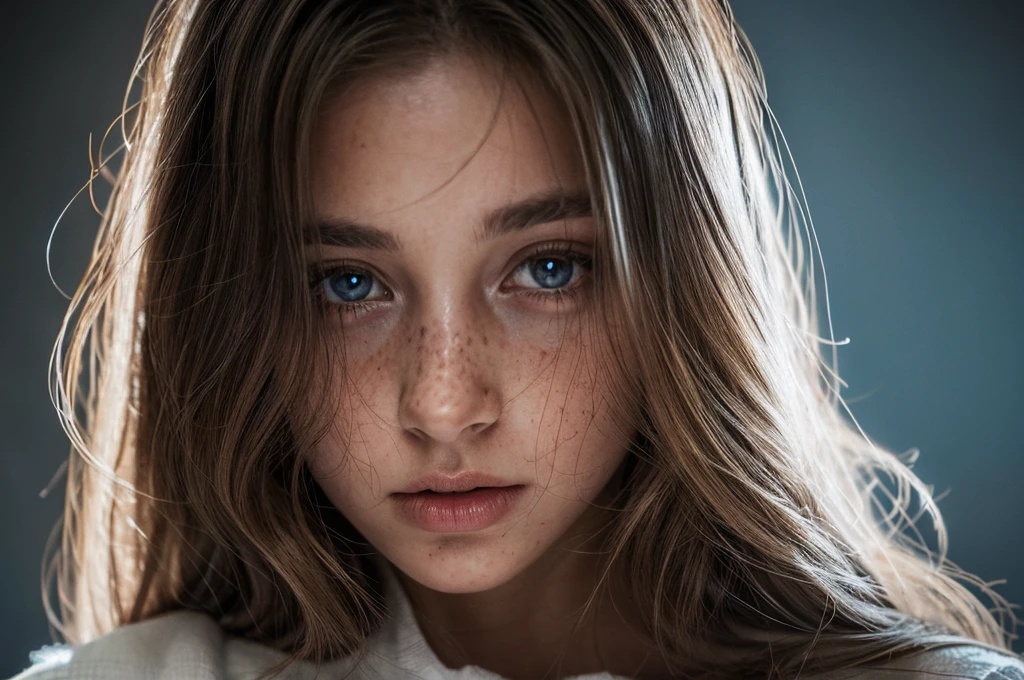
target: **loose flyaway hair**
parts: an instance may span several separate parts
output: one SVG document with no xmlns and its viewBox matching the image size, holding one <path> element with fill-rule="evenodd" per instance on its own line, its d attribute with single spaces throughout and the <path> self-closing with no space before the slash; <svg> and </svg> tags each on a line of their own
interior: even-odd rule
<svg viewBox="0 0 1024 680">
<path fill-rule="evenodd" d="M 320 104 L 361 79 L 415 72 L 433 59 L 465 54 L 492 65 L 510 82 L 538 81 L 565 105 L 584 165 L 596 222 L 595 283 L 609 321 L 620 321 L 612 355 L 629 382 L 618 405 L 637 416 L 624 481 L 603 546 L 600 591 L 613 581 L 627 583 L 648 638 L 658 644 L 676 672 L 702 678 L 762 678 L 832 670 L 969 638 L 997 649 L 1009 649 L 1011 608 L 988 584 L 948 562 L 946 530 L 931 490 L 908 467 L 914 461 L 884 449 L 862 432 L 840 395 L 836 340 L 818 333 L 813 228 L 803 200 L 787 177 L 788 159 L 755 54 L 724 1 L 693 0 L 160 0 L 152 13 L 120 121 L 123 144 L 108 155 L 101 146 L 93 176 L 112 181 L 91 261 L 73 297 L 51 357 L 52 397 L 71 442 L 64 518 L 55 530 L 44 575 L 44 597 L 52 624 L 69 642 L 85 642 L 117 627 L 180 608 L 208 612 L 227 632 L 275 647 L 294 659 L 321 661 L 356 652 L 388 616 L 368 543 L 324 498 L 303 462 L 336 415 L 318 377 L 334 369 L 322 314 L 311 302 L 303 251 L 312 215 L 308 149 Z M 932 551 L 919 529 L 926 517 L 939 538 Z M 976 586 L 996 603 L 990 611 L 964 584 Z M 57 583 L 59 613 L 47 598 L 51 579 Z"/>
</svg>

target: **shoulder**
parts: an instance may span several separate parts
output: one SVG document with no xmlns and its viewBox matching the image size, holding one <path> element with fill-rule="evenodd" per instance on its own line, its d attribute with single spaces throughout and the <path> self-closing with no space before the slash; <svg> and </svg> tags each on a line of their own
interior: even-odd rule
<svg viewBox="0 0 1024 680">
<path fill-rule="evenodd" d="M 285 653 L 265 645 L 226 634 L 216 621 L 207 614 L 193 611 L 175 611 L 144 621 L 121 627 L 80 646 L 50 645 L 30 654 L 31 666 L 10 680 L 252 680 L 287 657 Z M 321 680 L 332 675 L 345 675 L 353 680 L 372 677 L 398 677 L 381 673 L 379 668 L 393 665 L 391 650 L 378 643 L 369 649 L 370 654 L 358 654 L 317 665 L 306 661 L 295 662 L 276 678 L 280 680 Z M 383 654 L 374 654 L 379 646 Z"/>
<path fill-rule="evenodd" d="M 1024 680 L 1024 658 L 1007 650 L 1001 650 L 968 640 L 964 640 L 882 661 L 875 661 L 854 669 L 817 676 L 824 680 L 977 680 Z"/>
<path fill-rule="evenodd" d="M 31 666 L 10 680 L 171 680 L 238 680 L 254 678 L 261 672 L 286 658 L 283 652 L 244 639 L 228 636 L 213 618 L 204 613 L 191 611 L 175 611 L 150 619 L 118 628 L 96 639 L 78 646 L 50 645 L 30 654 Z M 279 677 L 297 680 L 316 677 L 315 666 L 299 662 Z"/>
<path fill-rule="evenodd" d="M 216 672 L 224 650 L 224 633 L 212 618 L 199 612 L 176 611 L 116 629 L 100 637 L 78 646 L 60 645 L 47 646 L 30 654 L 31 666 L 11 680 L 57 680 L 100 677 L 116 680 L 123 678 L 150 678 L 163 680 L 191 677 L 201 680 L 220 680 L 223 676 Z"/>
</svg>

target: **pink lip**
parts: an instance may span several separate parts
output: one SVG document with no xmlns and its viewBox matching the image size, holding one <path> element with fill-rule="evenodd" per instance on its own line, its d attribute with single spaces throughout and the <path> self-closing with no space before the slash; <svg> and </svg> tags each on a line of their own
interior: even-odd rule
<svg viewBox="0 0 1024 680">
<path fill-rule="evenodd" d="M 435 472 L 422 476 L 404 488 L 400 493 L 415 493 L 426 490 L 431 490 L 441 492 L 458 492 L 469 491 L 477 487 L 504 487 L 513 486 L 513 483 L 485 473 L 470 471 L 464 471 L 455 475 L 447 475 Z"/>
<path fill-rule="evenodd" d="M 525 485 L 518 485 L 494 488 L 486 488 L 460 493 L 445 494 L 428 492 L 414 493 L 397 493 L 392 495 L 401 514 L 409 521 L 428 531 L 440 533 L 464 532 L 482 530 L 497 522 L 507 515 L 524 495 Z"/>
</svg>

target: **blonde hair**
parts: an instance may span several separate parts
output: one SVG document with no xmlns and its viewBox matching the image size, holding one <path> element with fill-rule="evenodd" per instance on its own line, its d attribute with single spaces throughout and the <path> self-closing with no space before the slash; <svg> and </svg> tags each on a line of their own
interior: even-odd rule
<svg viewBox="0 0 1024 680">
<path fill-rule="evenodd" d="M 616 579 L 628 584 L 648 635 L 679 671 L 699 677 L 743 678 L 832 670 L 967 638 L 998 649 L 1010 649 L 1003 625 L 958 580 L 977 585 L 1014 619 L 1007 603 L 983 582 L 948 562 L 945 527 L 930 491 L 897 455 L 874 444 L 844 413 L 834 338 L 819 337 L 813 266 L 802 241 L 814 231 L 789 181 L 758 61 L 726 4 L 708 0 L 321 0 L 250 0 L 234 3 L 167 0 L 154 8 L 136 70 L 143 90 L 123 114 L 123 162 L 116 176 L 99 163 L 113 185 L 89 268 L 73 297 L 55 346 L 57 411 L 72 442 L 61 543 L 49 570 L 58 582 L 60 616 L 45 602 L 52 623 L 69 642 L 83 642 L 125 624 L 184 607 L 210 613 L 225 630 L 317 662 L 355 652 L 387 616 L 367 541 L 323 497 L 301 462 L 330 422 L 331 412 L 303 412 L 314 372 L 334 364 L 313 351 L 323 333 L 303 271 L 303 235 L 311 216 L 307 164 L 312 125 L 321 100 L 348 82 L 457 52 L 484 55 L 542 79 L 565 103 L 583 157 L 599 230 L 594 266 L 605 308 L 626 318 L 614 355 L 631 381 L 620 408 L 635 408 L 640 418 L 603 556 L 601 587 Z M 915 495 L 939 534 L 938 554 L 928 549 L 908 511 Z M 65 364 L 63 341 L 76 311 Z M 831 347 L 832 364 L 823 361 L 821 344 Z"/>
</svg>

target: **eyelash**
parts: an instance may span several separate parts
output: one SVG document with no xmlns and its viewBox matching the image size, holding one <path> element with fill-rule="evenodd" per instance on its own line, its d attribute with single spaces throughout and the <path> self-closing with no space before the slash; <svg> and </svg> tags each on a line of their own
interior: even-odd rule
<svg viewBox="0 0 1024 680">
<path fill-rule="evenodd" d="M 318 265 L 311 266 L 309 272 L 309 284 L 315 299 L 323 308 L 337 307 L 358 317 L 372 310 L 381 300 L 362 302 L 335 302 L 326 300 L 322 287 L 325 278 L 338 275 L 343 272 L 369 275 L 379 280 L 377 276 L 364 268 L 343 261 L 335 265 L 326 267 Z M 585 269 L 584 275 L 590 271 L 592 266 L 592 258 L 564 244 L 548 244 L 537 247 L 517 265 L 513 272 L 517 271 L 526 263 L 548 256 L 563 258 Z M 567 300 L 577 298 L 581 284 L 577 283 L 570 288 L 539 289 L 521 294 L 531 298 L 552 301 L 557 305 Z"/>
</svg>

